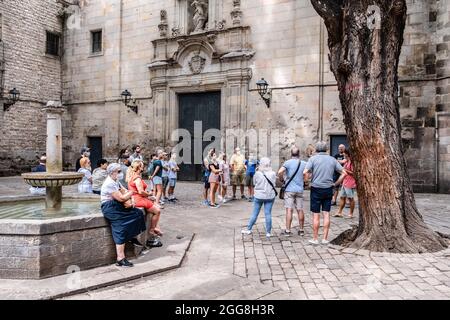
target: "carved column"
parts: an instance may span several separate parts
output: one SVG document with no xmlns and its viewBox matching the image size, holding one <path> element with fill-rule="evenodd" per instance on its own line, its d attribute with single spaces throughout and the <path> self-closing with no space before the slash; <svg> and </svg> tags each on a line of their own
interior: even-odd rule
<svg viewBox="0 0 450 320">
<path fill-rule="evenodd" d="M 160 19 L 161 21 L 159 25 L 158 26 L 160 34 L 160 37 L 167 37 L 168 26 L 167 17 L 167 11 L 165 10 L 161 10 L 160 13 Z"/>
<path fill-rule="evenodd" d="M 233 0 L 233 10 L 231 11 L 231 15 L 233 26 L 240 26 L 241 24 L 242 12 L 240 8 L 241 1 L 239 0 Z"/>
</svg>

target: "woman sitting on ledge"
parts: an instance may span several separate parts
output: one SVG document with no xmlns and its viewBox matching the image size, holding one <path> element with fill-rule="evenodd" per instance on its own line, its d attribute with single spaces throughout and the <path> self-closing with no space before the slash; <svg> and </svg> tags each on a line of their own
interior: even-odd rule
<svg viewBox="0 0 450 320">
<path fill-rule="evenodd" d="M 148 197 L 152 194 L 147 191 L 147 185 L 142 178 L 142 173 L 144 170 L 144 165 L 143 160 L 135 159 L 127 171 L 127 181 L 129 189 L 133 194 L 133 199 L 136 207 L 145 209 L 150 219 L 150 231 L 149 229 L 150 238 L 146 244 L 149 247 L 162 246 L 162 244 L 157 237 L 163 235 L 158 226 L 161 211 L 158 205 L 154 204 Z"/>
<path fill-rule="evenodd" d="M 125 258 L 125 243 L 130 241 L 134 244 L 141 245 L 135 237 L 146 230 L 145 219 L 141 210 L 135 208 L 132 199 L 132 192 L 128 191 L 120 185 L 119 181 L 123 178 L 120 165 L 116 163 L 112 163 L 107 168 L 108 177 L 106 179 L 101 188 L 101 209 L 104 216 L 110 223 L 111 225 L 113 239 L 116 245 L 117 259 L 117 266 L 131 267 L 134 265 Z"/>
</svg>

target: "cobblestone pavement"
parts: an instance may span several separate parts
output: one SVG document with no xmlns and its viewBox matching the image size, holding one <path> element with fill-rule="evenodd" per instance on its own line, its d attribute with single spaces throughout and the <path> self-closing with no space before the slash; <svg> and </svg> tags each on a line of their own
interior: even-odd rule
<svg viewBox="0 0 450 320">
<path fill-rule="evenodd" d="M 306 210 L 305 236 L 294 235 L 290 237 L 280 236 L 284 221 L 284 209 L 280 200 L 276 201 L 273 211 L 273 237 L 268 241 L 265 236 L 264 221 L 262 212 L 252 235 L 241 236 L 240 230 L 246 223 L 251 211 L 251 203 L 241 200 L 228 203 L 215 210 L 201 206 L 201 183 L 178 183 L 176 193 L 179 203 L 166 205 L 161 221 L 162 226 L 169 225 L 195 233 L 195 237 L 181 268 L 120 285 L 70 297 L 70 299 L 279 299 L 450 299 L 450 249 L 438 253 L 417 255 L 376 253 L 361 250 L 347 249 L 333 245 L 325 246 L 312 246 L 308 244 L 312 232 L 311 228 L 309 210 Z M 416 200 L 425 220 L 433 229 L 450 234 L 450 195 L 416 194 Z M 11 195 L 26 194 L 27 189 L 18 178 L 0 178 L 0 195 Z M 358 222 L 357 217 L 352 220 L 332 217 L 331 239 Z M 309 208 L 308 193 L 305 192 L 305 209 Z M 68 187 L 65 192 L 75 192 L 74 187 Z M 294 218 L 294 226 L 298 225 Z"/>
</svg>

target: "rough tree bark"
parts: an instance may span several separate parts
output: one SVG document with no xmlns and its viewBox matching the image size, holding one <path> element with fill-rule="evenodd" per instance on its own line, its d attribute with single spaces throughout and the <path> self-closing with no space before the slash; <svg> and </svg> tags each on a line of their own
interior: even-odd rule
<svg viewBox="0 0 450 320">
<path fill-rule="evenodd" d="M 360 209 L 359 225 L 350 246 L 372 250 L 408 253 L 433 252 L 447 247 L 446 241 L 426 225 L 416 206 L 403 155 L 398 99 L 398 62 L 402 44 L 406 18 L 406 0 L 311 0 L 312 4 L 319 15 L 323 18 L 328 31 L 329 58 L 332 71 L 337 81 L 347 134 L 352 152 L 358 184 L 357 190 L 359 195 Z"/>
</svg>

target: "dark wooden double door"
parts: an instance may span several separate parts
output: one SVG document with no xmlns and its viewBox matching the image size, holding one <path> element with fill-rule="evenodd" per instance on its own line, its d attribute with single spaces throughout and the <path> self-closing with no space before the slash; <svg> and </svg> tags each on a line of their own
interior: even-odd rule
<svg viewBox="0 0 450 320">
<path fill-rule="evenodd" d="M 192 181 L 198 181 L 202 179 L 202 167 L 201 163 L 195 163 L 194 159 L 195 153 L 200 153 L 200 155 L 197 154 L 197 160 L 203 158 L 203 151 L 212 141 L 203 141 L 202 144 L 201 150 L 196 150 L 194 147 L 194 128 L 195 122 L 201 122 L 202 137 L 208 129 L 220 129 L 220 102 L 221 92 L 204 92 L 202 93 L 195 93 L 181 94 L 178 96 L 179 108 L 179 128 L 189 130 L 191 137 L 191 163 L 182 163 L 180 166 L 180 171 L 178 177 L 179 180 Z"/>
</svg>

